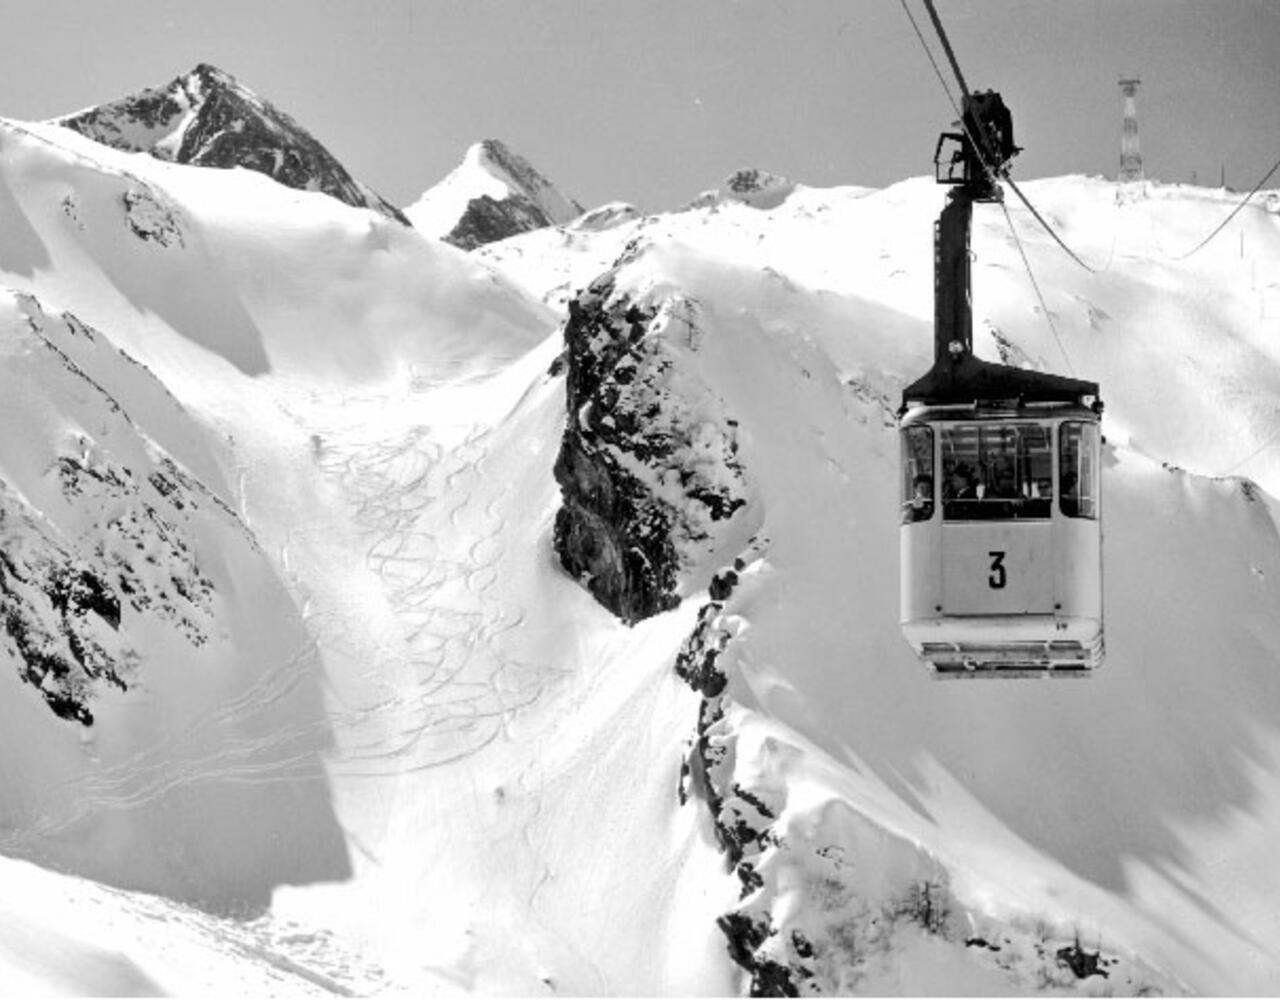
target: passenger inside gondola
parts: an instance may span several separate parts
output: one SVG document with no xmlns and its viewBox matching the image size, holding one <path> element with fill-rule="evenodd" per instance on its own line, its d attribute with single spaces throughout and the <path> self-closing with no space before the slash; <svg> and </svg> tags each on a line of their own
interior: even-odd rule
<svg viewBox="0 0 1280 1000">
<path fill-rule="evenodd" d="M 902 524 L 930 520 L 935 510 L 934 487 L 933 431 L 927 427 L 916 427 L 908 430 L 902 437 L 903 449 L 902 467 L 905 474 L 902 516 Z"/>
<path fill-rule="evenodd" d="M 1070 517 L 1080 517 L 1080 502 L 1078 476 L 1074 471 L 1065 471 L 1061 478 L 1061 505 L 1063 513 Z"/>
<path fill-rule="evenodd" d="M 995 499 L 1014 499 L 1020 496 L 1013 467 L 1006 463 L 999 467 L 991 478 L 992 484 L 985 494 Z"/>
<path fill-rule="evenodd" d="M 1051 516 L 1053 490 L 1051 428 L 1037 423 L 1010 422 L 988 423 L 955 423 L 942 430 L 943 467 L 945 472 L 943 514 L 945 520 L 1002 520 L 1045 519 Z"/>
<path fill-rule="evenodd" d="M 976 499 L 978 495 L 973 474 L 968 465 L 962 462 L 954 466 L 949 472 L 943 494 L 944 500 L 958 500 Z"/>
<path fill-rule="evenodd" d="M 914 478 L 912 504 L 918 509 L 927 504 L 931 507 L 933 500 L 933 482 L 931 477 L 927 475 L 919 475 Z"/>
</svg>

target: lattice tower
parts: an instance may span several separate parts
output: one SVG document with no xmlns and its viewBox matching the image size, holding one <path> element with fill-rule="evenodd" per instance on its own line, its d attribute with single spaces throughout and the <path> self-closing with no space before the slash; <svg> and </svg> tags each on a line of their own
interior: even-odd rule
<svg viewBox="0 0 1280 1000">
<path fill-rule="evenodd" d="M 1143 168 L 1139 144 L 1139 136 L 1136 105 L 1136 96 L 1140 80 L 1134 76 L 1120 79 L 1119 83 L 1124 99 L 1124 119 L 1122 135 L 1120 169 L 1118 180 L 1122 183 L 1142 182 L 1143 178 Z"/>
</svg>

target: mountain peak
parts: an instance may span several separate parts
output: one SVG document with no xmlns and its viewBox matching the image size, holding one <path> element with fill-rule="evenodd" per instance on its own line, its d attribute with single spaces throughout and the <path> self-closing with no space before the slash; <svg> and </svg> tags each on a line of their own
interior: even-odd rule
<svg viewBox="0 0 1280 1000">
<path fill-rule="evenodd" d="M 142 152 L 163 160 L 206 167 L 227 168 L 239 166 L 262 173 L 294 189 L 321 191 L 353 207 L 368 208 L 407 224 L 407 219 L 393 206 L 350 175 L 331 153 L 298 123 L 222 69 L 204 62 L 161 87 L 144 89 L 132 95 L 52 120 L 100 143 L 129 152 Z"/>
<path fill-rule="evenodd" d="M 536 194 L 545 195 L 544 199 L 559 221 L 568 221 L 582 210 L 558 192 L 550 182 L 525 159 L 500 140 L 486 139 L 472 145 L 464 158 L 464 164 L 472 165 L 486 171 L 503 182 L 531 196 Z"/>
<path fill-rule="evenodd" d="M 404 212 L 418 229 L 467 250 L 528 231 L 554 225 L 564 225 L 581 215 L 584 210 L 577 202 L 565 196 L 527 160 L 498 139 L 486 139 L 469 146 L 461 164 L 436 186 L 428 190 Z"/>
<path fill-rule="evenodd" d="M 217 81 L 225 85 L 233 87 L 239 87 L 238 83 L 232 75 L 209 63 L 200 62 L 188 76 Z"/>
</svg>

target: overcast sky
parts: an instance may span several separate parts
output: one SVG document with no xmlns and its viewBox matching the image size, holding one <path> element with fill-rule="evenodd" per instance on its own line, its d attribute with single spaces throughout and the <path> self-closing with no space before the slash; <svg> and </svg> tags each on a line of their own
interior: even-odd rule
<svg viewBox="0 0 1280 1000">
<path fill-rule="evenodd" d="M 0 115 L 22 119 L 48 118 L 164 83 L 202 61 L 219 66 L 299 121 L 363 180 L 402 206 L 443 177 L 479 138 L 500 138 L 586 207 L 623 199 L 650 211 L 677 207 L 739 167 L 761 167 L 810 185 L 880 185 L 930 172 L 934 141 L 955 117 L 898 0 L 92 0 L 0 0 L 5 59 L 0 59 Z M 1114 174 L 1118 165 L 1122 104 L 1116 80 L 1123 74 L 1138 74 L 1142 150 L 1148 177 L 1216 184 L 1225 165 L 1228 185 L 1248 189 L 1280 156 L 1280 3 L 1275 0 L 936 0 L 970 86 L 1000 90 L 1014 113 L 1016 139 L 1027 151 L 1013 164 L 1016 179 L 1080 172 Z M 905 0 L 927 33 L 923 0 Z"/>
</svg>

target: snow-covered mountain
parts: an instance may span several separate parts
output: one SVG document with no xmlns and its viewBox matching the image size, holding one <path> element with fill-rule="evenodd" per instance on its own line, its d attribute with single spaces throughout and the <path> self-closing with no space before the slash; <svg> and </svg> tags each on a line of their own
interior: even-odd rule
<svg viewBox="0 0 1280 1000">
<path fill-rule="evenodd" d="M 582 207 L 561 193 L 526 160 L 499 141 L 490 139 L 475 144 L 468 149 L 462 163 L 437 184 L 426 190 L 404 213 L 420 231 L 467 250 L 539 228 L 564 225 L 583 215 Z"/>
<path fill-rule="evenodd" d="M 930 181 L 820 190 L 745 171 L 680 211 L 642 217 L 626 206 L 461 251 L 395 223 L 244 171 L 208 171 L 116 151 L 54 126 L 0 121 L 0 356 L 8 434 L 0 447 L 0 592 L 8 639 L 0 645 L 0 971 L 8 982 L 82 992 L 611 993 L 1269 993 L 1280 989 L 1280 879 L 1270 835 L 1280 817 L 1280 533 L 1280 349 L 1273 335 L 1280 285 L 1280 219 L 1262 198 L 1202 251 L 1178 260 L 1233 207 L 1227 193 L 1157 185 L 1120 205 L 1109 182 L 1070 176 L 1023 187 L 1095 271 L 1073 265 L 1020 208 L 979 210 L 973 240 L 978 354 L 1099 380 L 1107 403 L 1104 490 L 1108 663 L 1088 682 L 935 683 L 897 631 L 898 396 L 932 359 L 932 226 L 944 193 Z M 1036 267 L 1052 327 L 1022 269 L 1019 239 Z"/>
<path fill-rule="evenodd" d="M 6 433 L 0 443 L 0 514 L 3 518 L 3 729 L 8 761 L 0 788 L 0 839 L 4 853 L 224 912 L 258 913 L 281 882 L 343 879 L 352 871 L 322 767 L 333 734 L 322 704 L 323 659 L 312 635 L 306 595 L 293 585 L 285 540 L 260 530 L 246 493 L 260 430 L 310 467 L 324 451 L 318 436 L 291 423 L 267 383 L 351 398 L 369 380 L 424 384 L 479 375 L 525 352 L 552 324 L 545 312 L 491 272 L 398 224 L 316 193 L 294 192 L 252 172 L 203 170 L 117 152 L 54 125 L 0 123 L 4 159 L 2 264 L 7 289 L 2 313 Z M 299 481 L 285 492 L 304 507 L 318 484 Z M 300 507 L 284 520 L 286 533 L 309 530 Z M 389 301 L 355 291 L 371 284 L 396 291 Z"/>
<path fill-rule="evenodd" d="M 1107 586 L 1110 660 L 1089 684 L 931 684 L 899 649 L 894 534 L 888 527 L 897 487 L 892 411 L 905 378 L 928 367 L 928 224 L 941 199 L 926 181 L 878 192 L 801 190 L 769 213 L 743 204 L 652 219 L 636 230 L 609 278 L 611 314 L 628 321 L 595 325 L 596 355 L 616 373 L 570 415 L 570 430 L 618 426 L 621 436 L 600 436 L 623 483 L 693 484 L 703 450 L 687 447 L 683 475 L 663 474 L 667 459 L 623 421 L 626 413 L 664 414 L 713 390 L 722 414 L 686 421 L 689 442 L 735 440 L 734 463 L 755 487 L 719 533 L 739 546 L 702 561 L 669 594 L 702 602 L 676 663 L 705 696 L 690 764 L 690 797 L 707 802 L 743 890 L 721 922 L 757 987 L 883 992 L 951 989 L 965 981 L 932 946 L 917 955 L 920 925 L 1026 990 L 1052 982 L 1065 987 L 1094 959 L 1114 991 L 1205 989 L 1210 965 L 1237 991 L 1266 977 L 1252 938 L 1199 926 L 1192 912 L 1243 912 L 1273 922 L 1271 865 L 1257 853 L 1278 792 L 1254 767 L 1221 770 L 1222 758 L 1275 760 L 1275 735 L 1259 702 L 1274 704 L 1276 531 L 1267 496 L 1274 495 L 1275 346 L 1269 338 L 1259 274 L 1275 274 L 1276 219 L 1254 208 L 1241 226 L 1258 266 L 1238 271 L 1239 240 L 1182 266 L 1166 258 L 1212 228 L 1231 204 L 1195 191 L 1158 189 L 1138 208 L 1116 209 L 1112 184 L 1076 178 L 1030 185 L 1036 197 L 1104 273 L 1095 277 L 1058 258 L 1027 217 L 1017 218 L 1020 238 L 1035 249 L 1067 358 L 1036 309 L 1001 215 L 983 217 L 975 239 L 978 301 L 989 357 L 1009 352 L 1040 368 L 1068 366 L 1101 378 L 1108 403 Z M 653 519 L 642 514 L 611 530 L 609 549 L 641 552 Z M 513 268 L 550 258 L 551 234 L 531 234 L 508 249 Z M 641 378 L 657 339 L 681 360 L 657 380 Z M 598 284 L 570 299 L 568 336 L 599 297 Z M 1186 961 L 1180 935 L 1213 940 L 1212 959 Z M 563 252 L 539 287 L 554 290 L 573 257 Z M 1182 380 L 1186 390 L 1160 406 L 1151 395 Z M 1219 474 L 1241 471 L 1240 459 L 1263 484 Z M 670 487 L 648 490 L 655 503 L 671 499 Z M 699 510 L 694 490 L 674 509 Z M 591 494 L 609 501 L 610 486 L 591 483 Z"/>
<path fill-rule="evenodd" d="M 69 128 L 108 146 L 131 152 L 143 152 L 171 162 L 218 168 L 242 167 L 262 173 L 291 188 L 321 191 L 349 205 L 371 209 L 406 224 L 404 214 L 349 173 L 315 138 L 293 119 L 222 70 L 204 63 L 161 87 L 145 89 L 132 95 L 55 119 L 53 123 Z"/>
<path fill-rule="evenodd" d="M 138 679 L 140 638 L 129 634 L 133 622 L 163 623 L 194 650 L 208 642 L 215 586 L 205 572 L 195 536 L 220 537 L 216 550 L 232 549 L 247 534 L 220 498 L 202 487 L 151 441 L 103 383 L 128 384 L 148 416 L 159 415 L 198 448 L 200 438 L 181 409 L 153 378 L 72 314 L 49 317 L 32 295 L 10 295 L 7 305 L 5 395 L 10 427 L 23 426 L 27 433 L 6 435 L 4 514 L 6 635 L 23 680 L 32 685 L 56 713 L 91 727 L 94 706 L 108 684 L 125 692 Z"/>
</svg>

